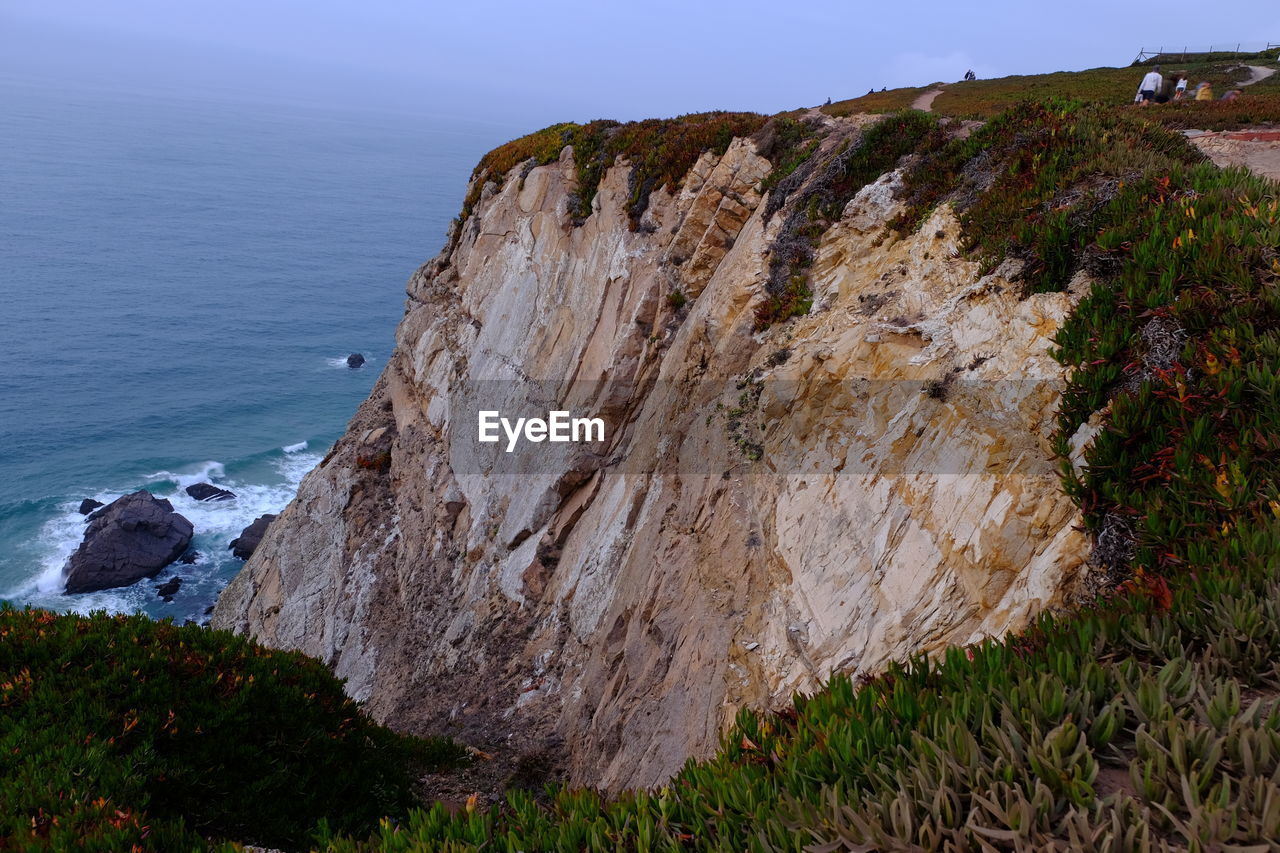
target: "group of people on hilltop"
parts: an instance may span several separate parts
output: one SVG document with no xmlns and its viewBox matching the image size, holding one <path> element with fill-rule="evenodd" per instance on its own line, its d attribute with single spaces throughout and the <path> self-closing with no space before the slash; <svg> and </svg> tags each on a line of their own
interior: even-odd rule
<svg viewBox="0 0 1280 853">
<path fill-rule="evenodd" d="M 1134 102 L 1142 106 L 1152 103 L 1162 104 L 1171 101 L 1181 101 L 1187 98 L 1188 81 L 1186 72 L 1174 72 L 1173 78 L 1167 78 L 1162 75 L 1159 66 L 1155 66 L 1141 80 Z M 1213 101 L 1214 96 L 1211 84 L 1206 81 L 1199 83 L 1194 92 L 1194 101 Z M 1221 99 L 1225 101 L 1233 100 L 1240 95 L 1240 89 L 1233 89 L 1224 94 Z"/>
</svg>

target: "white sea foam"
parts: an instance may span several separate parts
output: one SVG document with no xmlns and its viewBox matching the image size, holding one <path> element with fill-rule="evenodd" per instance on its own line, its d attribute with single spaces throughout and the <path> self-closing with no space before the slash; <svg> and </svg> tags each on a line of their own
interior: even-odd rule
<svg viewBox="0 0 1280 853">
<path fill-rule="evenodd" d="M 228 545 L 254 518 L 267 513 L 279 513 L 293 497 L 303 477 L 321 461 L 322 455 L 304 452 L 307 442 L 282 448 L 285 452 L 270 461 L 277 475 L 262 483 L 225 479 L 225 468 L 220 462 L 208 461 L 183 467 L 179 472 L 160 471 L 147 478 L 147 487 L 155 496 L 168 499 L 176 511 L 192 522 L 196 533 L 191 547 L 200 554 L 193 565 L 175 565 L 170 571 L 183 577 L 183 585 L 173 605 L 163 605 L 156 596 L 153 583 L 144 581 L 129 587 L 75 595 L 64 594 L 63 567 L 82 540 L 87 519 L 78 512 L 79 499 L 58 505 L 57 514 L 44 523 L 33 546 L 40 569 L 36 575 L 12 590 L 0 591 L 1 598 L 56 610 L 86 613 L 91 611 L 126 612 L 162 608 L 159 614 L 201 620 L 205 607 L 241 565 L 229 552 Z M 237 495 L 234 500 L 200 502 L 185 494 L 185 485 L 214 480 Z M 121 496 L 121 492 L 94 494 L 94 499 L 106 504 Z"/>
<path fill-rule="evenodd" d="M 221 479 L 225 476 L 225 468 L 222 463 L 215 461 L 205 461 L 188 467 L 196 470 L 183 473 L 177 473 L 166 471 L 155 472 L 147 477 L 148 481 L 153 483 L 166 481 L 176 483 L 179 487 L 184 489 L 188 486 L 203 482 L 210 482 L 214 480 Z"/>
<path fill-rule="evenodd" d="M 308 442 L 304 440 L 304 441 L 294 444 L 286 445 L 281 448 L 284 453 L 290 454 L 299 452 L 308 448 Z"/>
</svg>

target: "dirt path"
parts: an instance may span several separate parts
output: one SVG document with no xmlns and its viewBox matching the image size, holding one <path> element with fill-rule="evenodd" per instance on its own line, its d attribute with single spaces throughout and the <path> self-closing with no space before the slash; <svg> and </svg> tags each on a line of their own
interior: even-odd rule
<svg viewBox="0 0 1280 853">
<path fill-rule="evenodd" d="M 1250 79 L 1236 84 L 1240 87 L 1251 85 L 1267 78 L 1276 73 L 1276 69 L 1267 67 L 1246 65 L 1245 68 L 1249 69 L 1251 75 Z"/>
<path fill-rule="evenodd" d="M 910 107 L 927 112 L 931 112 L 933 103 L 936 97 L 942 93 L 943 89 L 937 88 L 926 92 L 917 97 Z"/>
<path fill-rule="evenodd" d="M 1212 133 L 1199 133 L 1190 137 L 1191 141 L 1220 166 L 1244 166 L 1258 175 L 1280 181 L 1280 131 L 1261 129 Z"/>
</svg>

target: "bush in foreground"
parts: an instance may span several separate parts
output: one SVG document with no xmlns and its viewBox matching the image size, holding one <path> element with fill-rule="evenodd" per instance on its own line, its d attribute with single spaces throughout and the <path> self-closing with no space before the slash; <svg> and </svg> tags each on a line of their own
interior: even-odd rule
<svg viewBox="0 0 1280 853">
<path fill-rule="evenodd" d="M 143 616 L 61 615 L 0 605 L 0 846 L 0 850 L 204 850 L 206 837 L 291 847 L 305 842 L 321 819 L 344 831 L 362 831 L 383 816 L 404 814 L 412 803 L 411 785 L 415 768 L 457 762 L 459 751 L 451 743 L 405 739 L 372 722 L 343 694 L 340 682 L 320 663 L 301 654 L 270 650 L 230 633 L 153 621 Z"/>
</svg>

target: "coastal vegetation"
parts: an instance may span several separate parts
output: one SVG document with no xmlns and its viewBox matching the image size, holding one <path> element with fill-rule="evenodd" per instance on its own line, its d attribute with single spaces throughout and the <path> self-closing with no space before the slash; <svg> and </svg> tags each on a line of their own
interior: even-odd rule
<svg viewBox="0 0 1280 853">
<path fill-rule="evenodd" d="M 205 849 L 218 838 L 298 849 L 321 822 L 344 832 L 369 831 L 381 817 L 405 815 L 414 802 L 413 785 L 420 772 L 458 765 L 465 753 L 450 741 L 410 739 L 373 723 L 347 696 L 326 666 L 299 653 L 271 650 L 229 633 L 153 621 L 145 616 L 61 615 L 0 605 L 0 810 L 0 851 L 177 851 Z"/>
<path fill-rule="evenodd" d="M 764 184 L 772 186 L 765 213 L 767 219 L 788 204 L 790 210 L 772 247 L 766 298 L 756 310 L 755 323 L 757 329 L 809 312 L 813 302 L 807 271 L 819 239 L 841 216 L 846 205 L 861 189 L 894 167 L 899 160 L 929 140 L 938 138 L 937 120 L 928 114 L 910 109 L 881 118 L 851 141 L 825 152 L 815 141 L 792 132 L 789 151 Z"/>
<path fill-rule="evenodd" d="M 551 126 L 499 146 L 484 157 L 473 172 L 471 185 L 459 221 L 466 221 L 489 181 L 501 188 L 509 173 L 519 166 L 524 167 L 521 178 L 533 168 L 556 160 L 566 145 L 573 148 L 577 182 L 569 212 L 578 225 L 589 216 L 600 180 L 609 166 L 620 158 L 632 164 L 627 208 L 633 227 L 638 226 L 653 191 L 662 187 L 677 188 L 699 157 L 707 151 L 722 155 L 734 137 L 750 136 L 764 125 L 766 117 L 753 113 L 711 112 L 666 119 L 653 119 L 623 124 L 612 120 L 598 120 L 583 124 L 564 123 Z"/>
<path fill-rule="evenodd" d="M 1056 438 L 1067 492 L 1081 505 L 1089 529 L 1108 546 L 1099 557 L 1120 583 L 1132 575 L 1147 586 L 1159 586 L 1171 573 L 1228 568 L 1262 555 L 1280 556 L 1275 544 L 1280 410 L 1276 371 L 1280 349 L 1280 206 L 1274 185 L 1240 170 L 1221 170 L 1175 134 L 1099 107 L 1064 101 L 1016 106 L 965 140 L 954 141 L 925 157 L 906 179 L 912 204 L 902 219 L 917 222 L 936 199 L 956 198 L 972 250 L 990 263 L 1009 256 L 1024 259 L 1028 291 L 1062 290 L 1077 272 L 1085 271 L 1094 283 L 1058 336 L 1057 357 L 1070 371 Z M 1097 412 L 1105 418 L 1079 472 L 1067 460 L 1073 435 Z"/>
<path fill-rule="evenodd" d="M 930 87 L 907 87 L 869 94 L 823 106 L 822 112 L 834 116 L 846 116 L 851 114 L 892 112 L 910 107 L 917 97 L 933 88 L 942 89 L 930 108 L 937 114 L 964 119 L 985 119 L 1004 111 L 1019 101 L 1061 97 L 1118 107 L 1131 105 L 1144 69 L 1129 67 L 1102 67 L 1086 70 L 940 83 Z M 1189 63 L 1168 62 L 1163 67 L 1168 72 L 1185 71 L 1192 87 L 1207 81 L 1220 94 L 1248 79 L 1250 75 L 1245 63 L 1265 67 L 1276 67 L 1274 56 L 1258 55 L 1247 59 L 1215 59 L 1210 56 L 1192 56 Z M 1255 102 L 1251 116 L 1241 116 L 1235 124 L 1227 122 L 1229 110 L 1222 110 L 1223 127 L 1209 128 L 1188 124 L 1203 129 L 1226 129 L 1258 121 L 1280 122 L 1280 104 L 1274 101 L 1258 102 L 1257 97 L 1280 85 L 1279 74 L 1250 86 L 1248 101 Z M 1212 104 L 1183 102 L 1149 110 L 1148 120 L 1161 121 L 1170 113 L 1181 114 L 1187 121 L 1203 113 L 1213 115 Z"/>
</svg>

